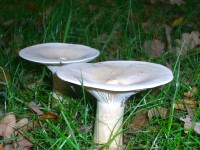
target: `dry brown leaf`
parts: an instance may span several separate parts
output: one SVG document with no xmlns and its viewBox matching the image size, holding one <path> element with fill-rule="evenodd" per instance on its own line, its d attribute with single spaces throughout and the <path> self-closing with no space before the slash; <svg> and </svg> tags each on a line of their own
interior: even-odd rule
<svg viewBox="0 0 200 150">
<path fill-rule="evenodd" d="M 21 129 L 16 131 L 19 131 L 17 132 L 24 133 L 20 130 L 28 130 L 28 124 L 29 122 L 27 118 L 24 118 L 22 119 L 16 123 L 16 129 Z"/>
<path fill-rule="evenodd" d="M 180 120 L 184 122 L 185 122 L 184 127 L 185 130 L 183 131 L 186 133 L 188 133 L 190 129 L 191 131 L 193 129 L 196 133 L 200 134 L 200 122 L 193 122 L 191 121 L 191 117 L 188 115 L 186 115 L 186 118 L 182 118 L 181 116 Z"/>
<path fill-rule="evenodd" d="M 44 114 L 38 117 L 40 121 L 41 119 L 43 121 L 47 119 L 54 120 L 56 121 L 58 119 L 58 115 L 56 113 L 52 112 L 45 112 Z"/>
<path fill-rule="evenodd" d="M 193 50 L 196 46 L 200 44 L 199 32 L 198 31 L 194 31 L 189 34 L 190 33 L 184 33 L 183 32 L 182 37 L 181 39 L 177 39 L 174 41 L 176 46 L 173 51 L 178 55 L 181 54 L 179 55 L 184 56 L 189 50 Z"/>
<path fill-rule="evenodd" d="M 2 136 L 4 138 L 10 138 L 14 132 L 15 125 L 16 123 L 16 119 L 15 115 L 11 112 L 12 113 L 8 113 L 1 121 L 0 119 L 0 136 Z"/>
<path fill-rule="evenodd" d="M 21 138 L 17 139 L 17 143 L 18 143 L 20 149 L 27 150 L 29 150 L 32 146 L 33 148 L 33 143 L 32 143 L 28 140 L 25 138 L 19 139 Z"/>
<path fill-rule="evenodd" d="M 147 115 L 147 111 L 139 110 L 138 110 L 132 120 L 130 124 L 130 128 L 132 128 L 129 130 L 133 131 L 137 131 L 145 127 L 149 122 L 148 116 Z"/>
<path fill-rule="evenodd" d="M 144 53 L 150 57 L 157 57 L 163 55 L 161 54 L 165 54 L 164 53 L 165 44 L 158 40 L 154 39 L 154 40 L 147 41 L 143 44 L 144 52 Z"/>
<path fill-rule="evenodd" d="M 21 130 L 21 126 L 22 127 L 28 124 L 28 119 L 26 118 L 21 119 L 21 120 L 16 123 L 16 118 L 14 114 L 12 113 L 8 113 L 0 122 L 0 137 L 1 135 L 4 139 L 6 138 L 10 138 L 15 132 L 15 135 L 20 136 L 16 141 L 12 141 L 4 145 L 4 150 L 19 149 L 24 149 L 22 150 L 28 149 L 34 145 L 27 139 L 23 137 L 23 133 L 24 134 Z"/>
<path fill-rule="evenodd" d="M 160 106 L 156 106 L 158 107 L 154 107 L 149 110 L 148 111 L 148 117 L 150 121 L 153 117 L 155 117 L 166 118 L 169 114 L 169 109 L 164 108 Z"/>
<path fill-rule="evenodd" d="M 197 87 L 193 87 L 191 90 L 191 91 L 186 92 L 185 91 L 184 96 L 188 98 L 192 98 L 194 95 L 194 94 L 198 92 L 198 91 Z"/>
<path fill-rule="evenodd" d="M 194 112 L 195 113 L 194 109 L 192 109 L 189 105 L 185 104 L 185 107 L 187 111 L 189 116 L 190 116 L 191 120 L 194 116 Z"/>
<path fill-rule="evenodd" d="M 38 104 L 38 105 L 33 102 L 30 102 L 28 105 L 33 111 L 37 113 L 37 115 L 40 115 L 38 116 L 43 115 L 45 114 L 41 111 L 40 110 L 40 104 Z"/>
<path fill-rule="evenodd" d="M 175 5 L 175 4 L 179 6 L 184 4 L 186 3 L 182 0 L 170 0 L 170 4 Z"/>
<path fill-rule="evenodd" d="M 19 122 L 17 122 L 16 126 L 18 126 L 16 127 L 21 129 L 19 130 L 17 130 L 16 135 L 20 136 L 22 136 L 17 139 L 17 144 L 19 148 L 24 150 L 28 149 L 27 150 L 32 147 L 33 147 L 33 145 L 27 138 L 23 137 L 24 134 L 22 130 L 21 132 L 22 127 L 25 127 L 23 126 L 28 125 L 28 119 L 26 118 L 21 119 Z M 25 130 L 29 128 L 23 128 Z"/>
<path fill-rule="evenodd" d="M 174 108 L 180 110 L 186 110 L 185 104 L 189 106 L 189 107 L 193 109 L 197 108 L 197 107 L 199 103 L 197 100 L 191 99 L 179 99 L 175 101 L 175 103 Z"/>
</svg>

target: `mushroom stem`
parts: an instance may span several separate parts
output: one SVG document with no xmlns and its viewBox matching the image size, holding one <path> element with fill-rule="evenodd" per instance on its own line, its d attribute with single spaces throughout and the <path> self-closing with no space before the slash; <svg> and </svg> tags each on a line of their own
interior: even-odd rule
<svg viewBox="0 0 200 150">
<path fill-rule="evenodd" d="M 111 104 L 107 103 L 102 103 L 98 101 L 97 104 L 96 120 L 95 124 L 94 135 L 94 142 L 100 145 L 103 145 L 109 142 L 109 149 L 112 150 L 120 150 L 123 148 L 122 137 L 122 126 L 124 110 L 124 103 L 115 103 Z M 113 139 L 114 137 L 114 141 Z"/>
<path fill-rule="evenodd" d="M 64 95 L 65 95 L 69 94 L 70 88 L 70 84 L 66 82 L 65 82 L 59 78 L 58 77 L 56 74 L 57 69 L 61 66 L 47 66 L 48 69 L 52 72 L 53 80 L 53 89 L 52 96 L 57 100 L 62 100 Z"/>
<path fill-rule="evenodd" d="M 127 91 L 123 92 L 115 91 L 109 91 L 98 89 L 87 87 L 86 90 L 91 93 L 91 94 L 97 98 L 97 106 L 96 119 L 94 133 L 94 142 L 102 146 L 106 144 L 107 142 L 109 149 L 110 150 L 122 150 L 123 148 L 122 135 L 122 126 L 124 110 L 125 105 L 124 102 L 132 95 L 138 92 L 136 91 Z"/>
<path fill-rule="evenodd" d="M 57 100 L 62 100 L 65 95 L 69 94 L 70 88 L 70 83 L 65 82 L 63 81 L 59 78 L 58 77 L 56 74 L 53 74 L 53 89 L 52 96 Z"/>
</svg>

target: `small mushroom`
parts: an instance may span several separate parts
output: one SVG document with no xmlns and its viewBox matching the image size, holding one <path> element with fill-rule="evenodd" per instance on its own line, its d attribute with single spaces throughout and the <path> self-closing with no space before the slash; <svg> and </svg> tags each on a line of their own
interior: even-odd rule
<svg viewBox="0 0 200 150">
<path fill-rule="evenodd" d="M 104 145 L 110 141 L 109 149 L 123 149 L 122 136 L 122 126 L 124 110 L 125 106 L 125 102 L 130 96 L 139 92 L 143 90 L 156 87 L 165 84 L 169 82 L 173 79 L 173 75 L 171 70 L 161 65 L 147 62 L 131 61 L 105 61 L 107 62 L 91 63 L 85 63 L 73 64 L 59 68 L 57 72 L 58 77 L 66 81 L 76 84 L 81 85 L 83 84 L 84 88 L 97 98 L 97 106 L 95 126 L 94 133 L 94 142 L 100 145 Z"/>
<path fill-rule="evenodd" d="M 58 100 L 62 99 L 62 97 L 64 92 L 69 91 L 70 88 L 69 84 L 65 83 L 57 77 L 56 72 L 56 71 L 60 66 L 69 64 L 74 63 L 84 62 L 88 62 L 94 59 L 99 55 L 99 51 L 93 48 L 87 46 L 75 44 L 57 43 L 43 43 L 45 44 L 32 45 L 34 46 L 27 47 L 23 49 L 19 52 L 19 55 L 23 58 L 30 61 L 46 65 L 48 69 L 52 71 L 53 77 L 53 90 L 52 94 L 54 98 Z"/>
</svg>

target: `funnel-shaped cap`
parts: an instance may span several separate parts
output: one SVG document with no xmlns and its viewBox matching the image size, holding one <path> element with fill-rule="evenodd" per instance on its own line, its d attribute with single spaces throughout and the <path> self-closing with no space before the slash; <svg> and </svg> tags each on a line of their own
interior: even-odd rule
<svg viewBox="0 0 200 150">
<path fill-rule="evenodd" d="M 87 64 L 87 63 L 72 64 L 59 68 L 57 72 L 58 77 L 66 81 L 76 84 L 81 85 L 83 81 L 83 86 L 99 89 L 111 91 L 138 91 L 146 89 L 151 88 L 165 84 L 169 82 L 173 79 L 173 75 L 170 69 L 164 66 L 158 64 L 146 62 L 134 61 L 105 61 L 107 62 L 91 63 Z"/>
<path fill-rule="evenodd" d="M 19 53 L 20 56 L 25 59 L 30 61 L 39 63 L 44 64 L 50 65 L 63 64 L 75 63 L 80 62 L 88 62 L 92 60 L 98 56 L 99 55 L 99 51 L 93 48 L 87 46 L 75 44 L 57 43 L 47 43 L 43 44 L 40 44 L 24 48 Z"/>
</svg>

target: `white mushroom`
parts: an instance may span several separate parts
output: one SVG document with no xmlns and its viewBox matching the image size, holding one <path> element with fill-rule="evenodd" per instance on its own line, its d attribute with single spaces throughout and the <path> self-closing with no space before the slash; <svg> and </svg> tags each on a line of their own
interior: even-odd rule
<svg viewBox="0 0 200 150">
<path fill-rule="evenodd" d="M 57 72 L 58 77 L 66 81 L 79 85 L 83 84 L 84 88 L 97 98 L 97 106 L 96 119 L 94 133 L 94 142 L 98 144 L 105 144 L 111 140 L 112 140 L 109 149 L 123 149 L 122 136 L 122 126 L 125 102 L 130 96 L 138 92 L 146 89 L 151 88 L 165 84 L 169 82 L 173 79 L 173 75 L 171 71 L 167 68 L 161 65 L 152 63 L 135 61 L 105 61 L 107 62 L 93 63 L 85 63 L 73 64 L 59 68 Z"/>
<path fill-rule="evenodd" d="M 44 43 L 46 44 L 41 44 L 35 45 L 22 49 L 19 53 L 20 56 L 25 59 L 34 62 L 44 64 L 52 71 L 53 75 L 53 90 L 52 94 L 54 98 L 58 100 L 62 98 L 63 92 L 69 91 L 69 87 L 70 88 L 68 84 L 59 79 L 55 73 L 58 67 L 64 65 L 73 63 L 84 62 L 88 62 L 94 59 L 99 55 L 99 51 L 90 47 L 82 45 L 75 44 L 57 43 Z"/>
</svg>

